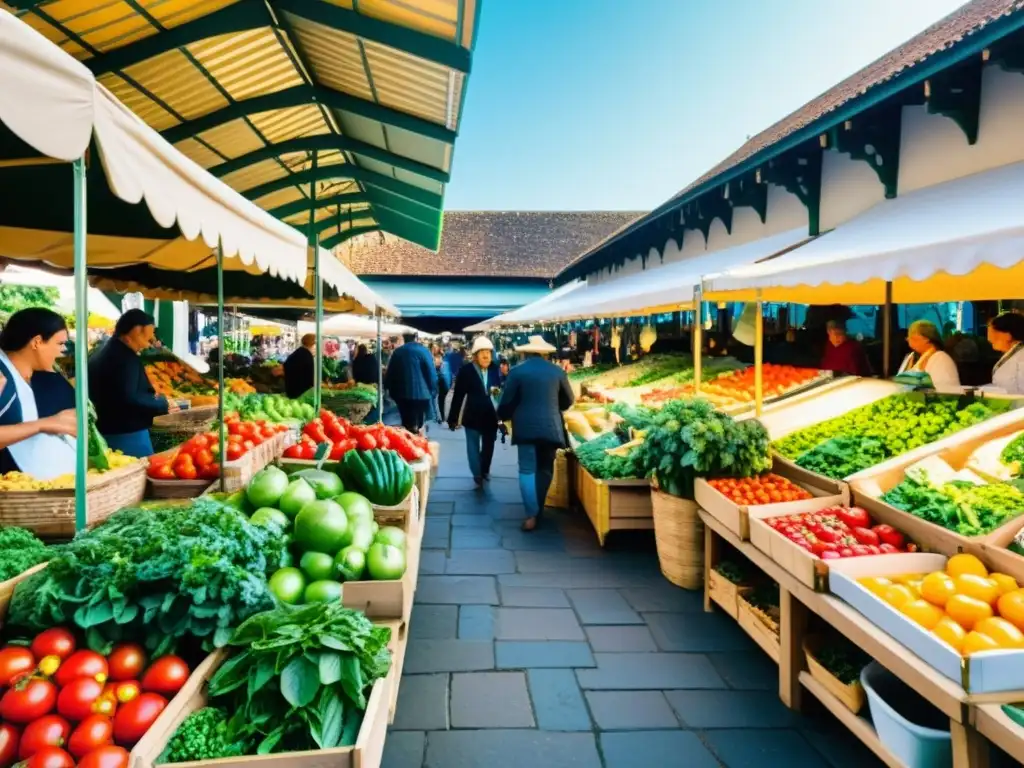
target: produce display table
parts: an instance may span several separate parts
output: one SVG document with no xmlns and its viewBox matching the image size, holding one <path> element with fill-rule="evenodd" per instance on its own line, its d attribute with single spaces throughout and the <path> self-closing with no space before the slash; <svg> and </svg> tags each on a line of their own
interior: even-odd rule
<svg viewBox="0 0 1024 768">
<path fill-rule="evenodd" d="M 573 462 L 575 469 L 575 484 L 576 498 L 588 516 L 598 536 L 599 542 L 603 547 L 608 533 L 615 530 L 654 530 L 649 480 L 644 479 L 604 480 L 595 478 L 577 462 Z"/>
<path fill-rule="evenodd" d="M 807 691 L 831 711 L 886 764 L 894 767 L 902 765 L 881 743 L 870 721 L 849 711 L 838 698 L 804 671 L 803 641 L 807 633 L 808 612 L 815 614 L 923 697 L 950 719 L 954 768 L 986 768 L 988 764 L 988 739 L 1019 759 L 1024 752 L 1024 730 L 1010 723 L 997 704 L 1024 700 L 1024 691 L 975 695 L 967 694 L 961 686 L 946 678 L 855 610 L 837 598 L 813 591 L 750 542 L 744 542 L 715 518 L 702 510 L 700 516 L 705 526 L 705 610 L 712 610 L 709 571 L 718 562 L 721 542 L 727 543 L 779 585 L 781 614 L 780 629 L 779 686 L 781 699 L 791 709 L 801 710 L 803 690 Z"/>
</svg>

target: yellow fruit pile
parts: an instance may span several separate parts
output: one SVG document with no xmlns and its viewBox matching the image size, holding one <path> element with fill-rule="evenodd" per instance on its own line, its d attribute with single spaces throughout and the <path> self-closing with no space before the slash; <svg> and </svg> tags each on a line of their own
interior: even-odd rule
<svg viewBox="0 0 1024 768">
<path fill-rule="evenodd" d="M 990 573 L 978 558 L 969 554 L 958 554 L 948 559 L 945 570 L 926 574 L 908 574 L 896 577 L 866 577 L 858 580 L 862 586 L 964 656 L 983 651 L 1003 649 L 1024 649 L 1024 592 L 1013 577 L 999 573 Z"/>
<path fill-rule="evenodd" d="M 0 475 L 0 492 L 11 491 L 24 491 L 68 490 L 75 488 L 75 474 L 71 473 L 59 476 L 48 481 L 37 480 L 30 475 L 15 471 Z M 121 451 L 108 450 L 107 455 L 110 471 L 128 466 L 137 463 L 138 459 L 124 455 Z M 87 473 L 90 478 L 99 476 L 105 473 L 91 468 Z"/>
</svg>

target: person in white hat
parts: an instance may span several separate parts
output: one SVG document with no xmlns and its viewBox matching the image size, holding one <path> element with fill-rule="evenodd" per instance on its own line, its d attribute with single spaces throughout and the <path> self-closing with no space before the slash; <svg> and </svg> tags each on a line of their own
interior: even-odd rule
<svg viewBox="0 0 1024 768">
<path fill-rule="evenodd" d="M 529 336 L 528 343 L 514 348 L 526 359 L 509 372 L 498 408 L 498 419 L 512 422 L 512 443 L 517 446 L 520 491 L 527 514 L 522 526 L 524 531 L 531 531 L 535 529 L 552 481 L 557 449 L 566 447 L 566 435 L 562 413 L 573 405 L 574 397 L 567 375 L 562 369 L 543 358 L 557 350 L 541 336 Z"/>
<path fill-rule="evenodd" d="M 447 418 L 450 429 L 465 428 L 468 463 L 477 487 L 489 480 L 490 470 L 499 425 L 495 402 L 496 396 L 500 389 L 500 373 L 493 359 L 493 343 L 485 336 L 478 336 L 472 343 L 471 349 L 472 363 L 461 366 L 456 377 Z"/>
</svg>

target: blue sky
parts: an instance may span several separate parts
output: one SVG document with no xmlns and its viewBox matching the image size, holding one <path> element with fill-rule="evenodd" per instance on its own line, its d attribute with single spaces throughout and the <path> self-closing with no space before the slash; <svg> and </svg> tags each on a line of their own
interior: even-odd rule
<svg viewBox="0 0 1024 768">
<path fill-rule="evenodd" d="M 648 210 L 669 198 L 752 136 L 962 4 L 960 0 L 483 0 L 483 15 L 446 202 L 446 210 Z"/>
</svg>

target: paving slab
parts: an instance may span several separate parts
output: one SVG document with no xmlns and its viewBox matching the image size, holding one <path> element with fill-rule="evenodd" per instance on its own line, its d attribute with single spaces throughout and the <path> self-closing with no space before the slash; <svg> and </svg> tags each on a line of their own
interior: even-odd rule
<svg viewBox="0 0 1024 768">
<path fill-rule="evenodd" d="M 501 608 L 496 609 L 496 625 L 495 638 L 501 640 L 559 640 L 584 641 L 586 638 L 574 612 L 570 609 L 524 608 Z"/>
<path fill-rule="evenodd" d="M 669 728 L 678 730 L 679 722 L 662 692 L 658 691 L 587 691 L 585 695 L 596 726 L 602 730 L 629 730 Z"/>
<path fill-rule="evenodd" d="M 643 616 L 659 648 L 664 651 L 699 652 L 719 652 L 744 651 L 750 648 L 750 639 L 734 620 L 721 613 L 645 613 Z"/>
<path fill-rule="evenodd" d="M 482 529 L 461 527 L 463 528 L 453 528 L 451 534 L 451 549 L 480 549 L 499 548 L 501 543 L 501 537 L 496 531 Z"/>
<path fill-rule="evenodd" d="M 626 601 L 617 591 L 610 589 L 573 589 L 566 592 L 582 624 L 604 625 L 627 624 L 643 624 L 644 622 L 640 615 L 633 610 Z"/>
<path fill-rule="evenodd" d="M 743 652 L 706 654 L 713 666 L 730 688 L 744 690 L 778 691 L 779 682 L 778 668 L 765 653 L 751 643 L 751 650 Z"/>
<path fill-rule="evenodd" d="M 409 633 L 410 641 L 421 639 L 456 639 L 458 624 L 458 606 L 418 604 L 414 605 L 409 623 Z"/>
<path fill-rule="evenodd" d="M 657 648 L 650 631 L 646 626 L 618 625 L 620 626 L 586 626 L 585 630 L 591 646 L 595 652 L 655 652 Z"/>
<path fill-rule="evenodd" d="M 499 576 L 501 585 L 516 586 L 543 586 L 561 588 L 577 588 L 584 589 L 601 588 L 644 587 L 656 582 L 661 576 L 651 573 L 646 573 L 633 570 L 620 571 L 573 567 L 561 572 L 539 573 L 519 573 Z M 578 558 L 570 560 L 574 565 L 588 563 L 587 559 Z"/>
<path fill-rule="evenodd" d="M 570 607 L 565 591 L 557 588 L 533 587 L 514 587 L 502 586 L 499 591 L 502 605 L 508 607 L 568 608 Z"/>
<path fill-rule="evenodd" d="M 667 768 L 720 768 L 719 762 L 707 749 L 695 733 L 684 731 L 633 731 L 631 732 L 602 733 L 600 739 L 605 768 L 638 768 L 642 766 L 655 766 Z M 790 765 L 795 768 L 800 764 L 784 762 L 776 765 Z M 768 768 L 770 764 L 766 763 L 759 768 Z M 730 764 L 727 768 L 735 768 Z"/>
<path fill-rule="evenodd" d="M 684 590 L 669 583 L 662 578 L 662 583 L 638 588 L 628 586 L 620 591 L 623 596 L 633 609 L 639 612 L 666 612 L 703 613 L 703 596 L 701 592 Z"/>
<path fill-rule="evenodd" d="M 582 688 L 586 690 L 654 690 L 677 689 L 721 689 L 727 687 L 706 656 L 699 654 L 667 653 L 594 653 L 597 669 L 580 669 L 576 674 Z"/>
<path fill-rule="evenodd" d="M 743 728 L 792 728 L 801 720 L 799 716 L 784 706 L 775 691 L 699 691 L 678 690 L 665 692 L 665 696 L 685 726 L 696 729 Z"/>
<path fill-rule="evenodd" d="M 495 648 L 496 667 L 500 669 L 553 668 L 582 668 L 595 666 L 590 646 L 585 642 L 555 641 L 497 641 Z"/>
<path fill-rule="evenodd" d="M 449 674 L 409 674 L 402 677 L 392 729 L 417 731 L 444 730 L 449 727 L 448 699 L 449 689 Z"/>
<path fill-rule="evenodd" d="M 419 573 L 422 575 L 436 575 L 443 574 L 446 562 L 446 550 L 442 549 L 422 549 L 420 553 L 420 558 Z"/>
<path fill-rule="evenodd" d="M 421 576 L 418 581 L 415 602 L 425 604 L 475 604 L 498 605 L 497 584 L 492 576 L 453 576 Z"/>
<path fill-rule="evenodd" d="M 472 640 L 493 640 L 495 636 L 496 617 L 494 608 L 489 606 L 467 605 L 459 608 L 458 638 Z"/>
<path fill-rule="evenodd" d="M 556 731 L 591 731 L 592 723 L 583 696 L 573 671 L 565 669 L 529 669 L 527 673 L 528 683 L 538 727 L 543 730 Z"/>
<path fill-rule="evenodd" d="M 451 702 L 451 728 L 531 728 L 535 724 L 524 672 L 489 672 L 452 675 Z"/>
<path fill-rule="evenodd" d="M 431 493 L 431 499 L 428 503 L 426 513 L 428 517 L 437 517 L 450 516 L 454 514 L 454 509 L 455 503 L 452 501 L 435 501 L 433 498 L 433 493 Z"/>
<path fill-rule="evenodd" d="M 446 562 L 446 573 L 461 575 L 487 575 L 510 574 L 515 572 L 515 562 L 513 553 L 502 549 L 453 549 Z"/>
<path fill-rule="evenodd" d="M 772 765 L 799 766 L 803 768 L 830 768 L 828 763 L 796 730 L 717 730 L 705 732 L 704 739 L 711 751 L 729 768 L 761 768 Z"/>
<path fill-rule="evenodd" d="M 474 514 L 461 511 L 451 517 L 452 527 L 459 528 L 463 527 L 474 528 L 492 529 L 494 525 L 494 520 L 488 515 L 481 512 Z"/>
<path fill-rule="evenodd" d="M 407 649 L 403 672 L 409 674 L 494 670 L 494 656 L 493 643 L 488 641 L 460 640 L 421 640 L 410 642 Z"/>
<path fill-rule="evenodd" d="M 527 517 L 525 507 L 521 502 L 509 502 L 496 504 L 488 509 L 488 514 L 496 520 L 515 520 L 521 522 Z"/>
<path fill-rule="evenodd" d="M 562 552 L 565 548 L 565 540 L 558 530 L 546 530 L 539 527 L 531 532 L 525 532 L 521 530 L 506 531 L 502 538 L 502 546 L 508 549 L 519 551 L 555 551 Z"/>
<path fill-rule="evenodd" d="M 445 516 L 439 517 L 430 517 L 429 514 L 425 521 L 424 531 L 421 546 L 425 549 L 448 549 L 450 546 L 450 534 L 451 530 L 450 521 L 450 517 Z"/>
<path fill-rule="evenodd" d="M 404 731 L 392 731 L 388 732 L 384 747 L 381 768 L 422 768 L 425 753 L 426 741 L 426 734 L 422 732 Z"/>
<path fill-rule="evenodd" d="M 526 766 L 542 766 L 554 768 L 599 768 L 601 764 L 594 735 L 590 733 L 561 733 L 532 730 L 490 730 L 434 732 L 428 735 L 425 768 L 522 768 Z"/>
</svg>

